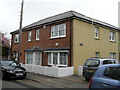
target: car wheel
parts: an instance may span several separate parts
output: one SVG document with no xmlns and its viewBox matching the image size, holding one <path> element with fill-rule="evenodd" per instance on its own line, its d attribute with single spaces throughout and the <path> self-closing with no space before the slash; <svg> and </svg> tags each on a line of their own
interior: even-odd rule
<svg viewBox="0 0 120 90">
<path fill-rule="evenodd" d="M 90 79 L 85 77 L 86 81 L 88 81 L 89 83 Z"/>
</svg>

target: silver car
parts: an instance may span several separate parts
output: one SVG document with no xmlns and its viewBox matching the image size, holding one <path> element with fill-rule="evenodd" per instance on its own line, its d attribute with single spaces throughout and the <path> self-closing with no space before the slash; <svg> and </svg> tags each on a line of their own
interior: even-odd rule
<svg viewBox="0 0 120 90">
<path fill-rule="evenodd" d="M 90 80 L 94 73 L 101 65 L 110 64 L 114 64 L 118 63 L 118 61 L 114 59 L 104 58 L 89 58 L 89 60 L 88 58 L 84 64 L 83 69 L 83 74 L 84 78 L 88 81 Z"/>
</svg>

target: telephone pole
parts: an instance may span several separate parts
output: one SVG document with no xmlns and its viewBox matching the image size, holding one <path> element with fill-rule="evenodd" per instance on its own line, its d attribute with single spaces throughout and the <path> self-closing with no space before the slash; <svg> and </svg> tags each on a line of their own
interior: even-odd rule
<svg viewBox="0 0 120 90">
<path fill-rule="evenodd" d="M 20 61 L 21 49 L 20 50 L 21 45 L 21 41 L 22 31 L 22 27 L 23 15 L 23 10 L 24 0 L 22 0 L 21 6 L 20 19 L 19 34 L 19 38 L 18 47 L 18 60 L 17 58 L 18 62 Z"/>
</svg>

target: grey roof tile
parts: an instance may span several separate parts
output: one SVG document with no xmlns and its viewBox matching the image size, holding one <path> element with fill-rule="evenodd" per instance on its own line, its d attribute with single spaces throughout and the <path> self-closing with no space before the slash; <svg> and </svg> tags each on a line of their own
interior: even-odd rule
<svg viewBox="0 0 120 90">
<path fill-rule="evenodd" d="M 29 29 L 33 27 L 39 26 L 45 24 L 59 20 L 66 19 L 67 18 L 76 17 L 82 20 L 82 19 L 86 20 L 90 22 L 93 22 L 94 25 L 95 23 L 103 25 L 103 26 L 111 28 L 116 30 L 120 30 L 120 28 L 116 27 L 105 22 L 100 21 L 86 16 L 77 12 L 71 10 L 71 11 L 66 12 L 56 15 L 46 18 L 31 24 L 24 27 L 23 26 L 23 30 Z M 10 33 L 15 33 L 19 31 L 17 30 L 13 32 Z"/>
</svg>

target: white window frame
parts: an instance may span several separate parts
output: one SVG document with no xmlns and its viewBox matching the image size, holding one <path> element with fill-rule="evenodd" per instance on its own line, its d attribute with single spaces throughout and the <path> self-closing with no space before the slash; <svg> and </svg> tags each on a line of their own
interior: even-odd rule
<svg viewBox="0 0 120 90">
<path fill-rule="evenodd" d="M 99 37 L 99 27 L 95 27 L 95 38 L 98 39 Z"/>
<path fill-rule="evenodd" d="M 51 38 L 55 38 L 66 37 L 66 23 L 57 25 L 51 27 Z M 60 25 L 64 25 L 64 29 L 62 29 L 60 30 Z M 64 32 L 64 35 L 60 35 L 60 31 L 62 31 Z M 53 37 L 53 32 L 55 34 L 56 33 L 55 37 L 54 35 Z M 57 30 L 55 28 L 56 26 Z"/>
<path fill-rule="evenodd" d="M 116 35 L 116 33 L 112 31 L 110 31 L 110 41 L 115 41 Z"/>
<path fill-rule="evenodd" d="M 95 52 L 95 57 L 99 58 L 100 56 L 100 52 Z"/>
<path fill-rule="evenodd" d="M 112 59 L 116 59 L 116 53 L 110 53 L 110 58 Z"/>
<path fill-rule="evenodd" d="M 18 43 L 19 41 L 19 34 L 15 34 L 14 39 L 14 43 Z"/>
<path fill-rule="evenodd" d="M 66 52 L 49 52 L 48 54 L 50 55 L 51 59 L 50 63 L 51 62 L 50 64 L 48 59 L 48 65 L 63 66 L 68 66 L 68 53 Z M 66 55 L 66 65 L 60 64 L 60 53 L 66 53 L 67 57 Z M 57 53 L 57 64 L 53 64 L 53 53 Z M 48 56 L 48 58 L 49 58 L 49 57 Z"/>
<path fill-rule="evenodd" d="M 36 32 L 36 40 L 39 40 L 40 38 L 40 29 L 37 29 Z"/>
<path fill-rule="evenodd" d="M 31 41 L 32 32 L 30 30 L 28 33 L 28 42 Z"/>
</svg>

